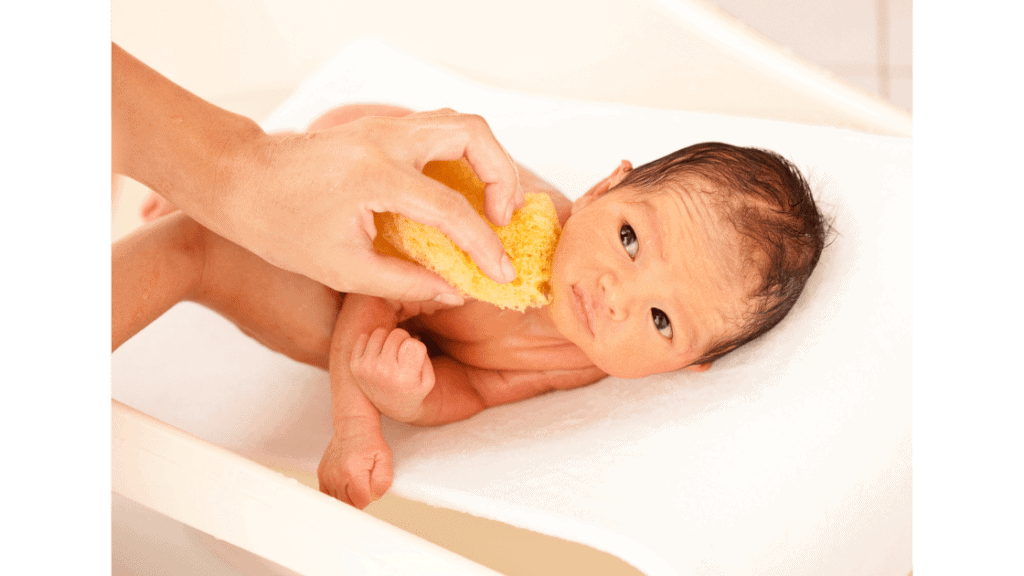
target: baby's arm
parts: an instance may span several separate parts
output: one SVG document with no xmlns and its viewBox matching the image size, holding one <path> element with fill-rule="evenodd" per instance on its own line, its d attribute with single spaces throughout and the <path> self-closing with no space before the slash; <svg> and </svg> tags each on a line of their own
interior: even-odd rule
<svg viewBox="0 0 1024 576">
<path fill-rule="evenodd" d="M 597 381 L 606 374 L 595 368 L 554 371 L 495 371 L 466 366 L 447 356 L 428 357 L 426 346 L 397 325 L 404 318 L 431 311 L 423 307 L 434 304 L 400 304 L 373 297 L 351 294 L 346 297 L 338 318 L 332 343 L 330 364 L 334 434 L 318 468 L 320 488 L 323 492 L 362 508 L 381 496 L 390 485 L 392 478 L 392 455 L 383 438 L 380 422 L 381 413 L 397 421 L 421 425 L 438 425 L 467 418 L 490 406 L 521 400 L 550 390 L 577 387 Z"/>
<path fill-rule="evenodd" d="M 389 333 L 397 327 L 396 311 L 382 299 L 349 293 L 343 303 L 335 325 L 330 354 L 330 376 L 334 433 L 318 467 L 319 486 L 321 491 L 361 509 L 380 497 L 390 486 L 392 479 L 391 451 L 383 439 L 380 420 L 380 412 L 363 391 L 351 368 L 354 349 L 360 341 L 365 348 L 368 335 L 380 330 Z"/>
<path fill-rule="evenodd" d="M 423 400 L 415 414 L 404 421 L 415 425 L 428 426 L 439 425 L 467 418 L 488 407 L 519 401 L 553 390 L 573 388 L 593 383 L 607 375 L 595 367 L 576 369 L 536 371 L 532 370 L 489 370 L 464 365 L 447 356 L 432 358 L 436 383 Z"/>
<path fill-rule="evenodd" d="M 385 493 L 392 481 L 391 451 L 383 439 L 380 420 L 381 413 L 397 420 L 407 420 L 406 415 L 417 408 L 435 382 L 425 345 L 397 326 L 398 322 L 411 316 L 435 311 L 440 305 L 433 303 L 393 303 L 377 297 L 348 294 L 338 315 L 330 349 L 330 372 L 334 433 L 318 467 L 320 491 L 362 509 Z"/>
<path fill-rule="evenodd" d="M 340 394 L 354 394 L 353 388 L 358 389 L 373 408 L 394 420 L 419 425 L 438 425 L 467 418 L 490 406 L 522 400 L 553 389 L 564 389 L 592 383 L 606 375 L 596 368 L 542 371 L 530 370 L 490 370 L 467 366 L 447 356 L 428 357 L 426 346 L 397 325 L 399 321 L 426 311 L 418 307 L 423 305 L 394 303 L 375 297 L 348 295 L 337 325 L 331 358 L 332 390 Z M 346 396 L 345 402 L 334 399 L 335 421 L 340 413 L 345 415 L 362 400 L 354 401 Z M 372 414 L 374 426 L 379 426 L 379 413 Z M 354 385 L 343 389 L 348 381 Z"/>
<path fill-rule="evenodd" d="M 352 377 L 368 400 L 383 414 L 395 420 L 422 426 L 439 425 L 468 418 L 488 407 L 522 400 L 551 390 L 572 388 L 592 383 L 607 375 L 595 367 L 560 370 L 490 370 L 465 365 L 446 355 L 428 357 L 426 346 L 400 328 L 377 327 L 371 335 L 363 334 L 356 339 L 350 362 Z M 379 306 L 378 317 L 388 306 L 376 298 Z"/>
</svg>

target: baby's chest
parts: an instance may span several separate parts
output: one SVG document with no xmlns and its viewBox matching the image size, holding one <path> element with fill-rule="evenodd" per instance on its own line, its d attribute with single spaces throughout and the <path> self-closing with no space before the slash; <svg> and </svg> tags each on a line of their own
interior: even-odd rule
<svg viewBox="0 0 1024 576">
<path fill-rule="evenodd" d="M 428 315 L 422 315 L 408 323 L 408 329 L 433 342 L 440 352 L 467 366 L 493 370 L 563 370 L 589 367 L 593 365 L 580 349 L 556 332 L 548 329 L 534 314 L 500 310 L 487 304 L 472 302 L 465 306 Z"/>
</svg>

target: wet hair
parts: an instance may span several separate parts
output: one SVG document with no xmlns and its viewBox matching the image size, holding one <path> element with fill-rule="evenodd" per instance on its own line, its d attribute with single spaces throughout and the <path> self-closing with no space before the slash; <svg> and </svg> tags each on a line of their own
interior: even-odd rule
<svg viewBox="0 0 1024 576">
<path fill-rule="evenodd" d="M 806 180 L 792 163 L 776 153 L 764 149 L 740 147 L 716 142 L 710 142 L 690 146 L 630 171 L 615 188 L 631 187 L 642 192 L 659 190 L 686 177 L 698 176 L 711 185 L 699 187 L 699 193 L 706 193 L 725 221 L 731 224 L 739 235 L 745 273 L 754 273 L 759 281 L 752 292 L 746 317 L 739 319 L 739 332 L 716 339 L 694 364 L 708 363 L 720 358 L 730 351 L 761 336 L 781 321 L 793 307 L 818 261 L 832 227 L 818 209 Z M 694 192 L 694 186 L 671 187 Z"/>
</svg>

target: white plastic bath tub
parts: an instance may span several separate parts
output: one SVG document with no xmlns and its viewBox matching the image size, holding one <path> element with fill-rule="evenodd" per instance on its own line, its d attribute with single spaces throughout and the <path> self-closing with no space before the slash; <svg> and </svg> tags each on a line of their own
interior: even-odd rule
<svg viewBox="0 0 1024 576">
<path fill-rule="evenodd" d="M 494 87 L 580 100 L 699 111 L 851 128 L 871 133 L 910 136 L 909 115 L 791 56 L 702 2 L 674 0 L 623 2 L 542 2 L 529 0 L 504 7 L 471 1 L 340 3 L 266 1 L 146 2 L 118 0 L 112 3 L 114 41 L 173 80 L 217 104 L 261 120 L 342 47 L 359 38 L 375 37 L 410 55 Z M 362 513 L 318 493 L 310 471 L 250 450 L 235 450 L 217 434 L 220 428 L 191 420 L 178 429 L 132 408 L 132 397 L 158 379 L 144 371 L 114 375 L 123 387 L 115 390 L 112 408 L 114 573 L 313 574 L 487 574 L 495 570 L 508 574 L 637 574 L 640 570 L 608 554 L 575 543 L 391 496 Z M 115 237 L 134 224 L 133 213 L 144 190 L 133 182 L 125 185 L 115 220 Z M 188 400 L 172 390 L 156 389 L 151 394 L 188 412 Z M 891 575 L 910 572 L 898 557 Z M 629 82 L 621 81 L 624 69 L 631 71 Z"/>
</svg>

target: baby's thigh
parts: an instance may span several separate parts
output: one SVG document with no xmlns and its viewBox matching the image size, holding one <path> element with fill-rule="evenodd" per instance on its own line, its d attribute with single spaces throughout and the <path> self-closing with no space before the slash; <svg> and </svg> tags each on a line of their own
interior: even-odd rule
<svg viewBox="0 0 1024 576">
<path fill-rule="evenodd" d="M 307 131 L 312 132 L 321 131 L 368 116 L 376 116 L 399 117 L 411 114 L 412 110 L 395 106 L 380 104 L 353 104 L 335 108 L 318 117 L 309 127 Z"/>
</svg>

